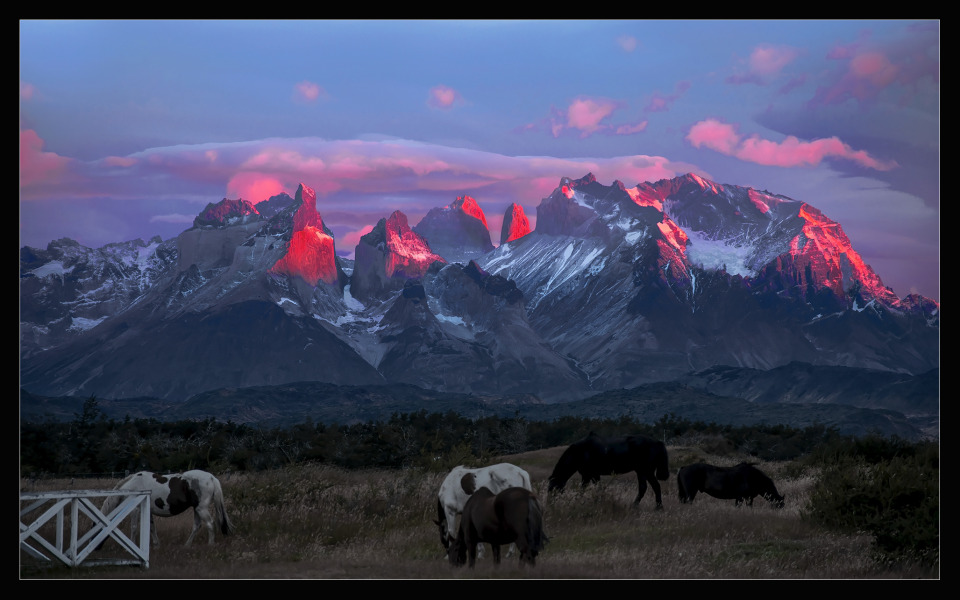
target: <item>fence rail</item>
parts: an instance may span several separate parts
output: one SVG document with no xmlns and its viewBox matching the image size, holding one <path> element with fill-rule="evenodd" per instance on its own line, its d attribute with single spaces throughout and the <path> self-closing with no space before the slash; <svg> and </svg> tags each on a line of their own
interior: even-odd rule
<svg viewBox="0 0 960 600">
<path fill-rule="evenodd" d="M 54 558 L 71 567 L 86 565 L 138 565 L 144 568 L 149 568 L 150 522 L 150 491 L 85 490 L 20 492 L 20 548 L 29 556 L 43 563 L 52 563 Z M 90 555 L 109 539 L 114 539 L 128 557 L 94 559 Z M 123 496 L 118 505 L 107 515 L 103 514 L 94 500 L 110 496 Z M 130 524 L 130 537 L 123 533 L 120 526 L 126 522 Z"/>
</svg>

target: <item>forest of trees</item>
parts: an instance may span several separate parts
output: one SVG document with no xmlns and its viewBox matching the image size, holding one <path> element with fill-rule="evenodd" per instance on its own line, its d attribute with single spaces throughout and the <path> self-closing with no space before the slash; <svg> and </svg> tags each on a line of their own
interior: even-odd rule
<svg viewBox="0 0 960 600">
<path fill-rule="evenodd" d="M 84 402 L 82 412 L 69 422 L 20 423 L 20 465 L 23 476 L 88 476 L 142 470 L 174 472 L 196 468 L 216 472 L 265 470 L 312 460 L 348 469 L 430 467 L 438 462 L 443 465 L 569 444 L 593 431 L 605 435 L 643 434 L 670 443 L 676 438 L 694 433 L 764 460 L 791 460 L 817 448 L 845 438 L 834 429 L 821 426 L 798 429 L 782 426 L 727 426 L 689 421 L 668 413 L 651 425 L 625 418 L 613 420 L 564 417 L 551 421 L 533 421 L 520 417 L 471 419 L 452 412 L 393 414 L 389 420 L 342 425 L 305 422 L 288 428 L 263 428 L 252 425 L 208 420 L 164 422 L 153 419 L 106 419 L 93 396 Z"/>
</svg>

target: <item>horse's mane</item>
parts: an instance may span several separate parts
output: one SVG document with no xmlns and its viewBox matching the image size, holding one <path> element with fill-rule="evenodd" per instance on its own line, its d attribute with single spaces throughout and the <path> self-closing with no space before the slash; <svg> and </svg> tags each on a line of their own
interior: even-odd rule
<svg viewBox="0 0 960 600">
<path fill-rule="evenodd" d="M 577 470 L 583 454 L 582 440 L 571 445 L 562 453 L 549 477 L 550 480 L 554 480 L 561 485 L 567 481 Z"/>
<path fill-rule="evenodd" d="M 114 487 L 115 490 L 119 490 L 131 480 L 140 473 L 138 471 L 127 476 L 118 482 Z"/>
</svg>

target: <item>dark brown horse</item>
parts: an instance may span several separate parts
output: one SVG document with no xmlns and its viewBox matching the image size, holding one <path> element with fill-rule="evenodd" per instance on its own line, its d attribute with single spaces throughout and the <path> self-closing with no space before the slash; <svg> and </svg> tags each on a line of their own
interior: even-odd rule
<svg viewBox="0 0 960 600">
<path fill-rule="evenodd" d="M 665 481 L 669 478 L 668 457 L 666 448 L 663 442 L 638 435 L 629 435 L 624 437 L 604 438 L 591 432 L 587 437 L 570 445 L 561 456 L 549 478 L 549 492 L 562 491 L 567 481 L 575 472 L 579 472 L 582 478 L 582 487 L 586 487 L 588 483 L 598 483 L 602 475 L 609 475 L 636 472 L 638 483 L 638 493 L 633 503 L 638 504 L 644 496 L 648 482 L 655 492 L 656 509 L 662 509 L 661 487 L 658 480 Z"/>
<path fill-rule="evenodd" d="M 536 495 L 531 491 L 518 487 L 511 487 L 495 494 L 485 487 L 480 487 L 469 497 L 463 509 L 457 537 L 448 547 L 448 559 L 452 565 L 461 566 L 466 562 L 470 568 L 475 566 L 478 543 L 487 543 L 491 545 L 495 565 L 499 565 L 501 557 L 500 545 L 515 543 L 520 553 L 520 565 L 535 565 L 536 558 L 548 540 L 543 527 L 543 511 Z"/>
<path fill-rule="evenodd" d="M 752 506 L 754 497 L 760 495 L 778 508 L 784 507 L 784 498 L 777 490 L 772 480 L 752 464 L 742 463 L 732 467 L 721 467 L 703 463 L 696 463 L 684 467 L 679 470 L 677 477 L 679 498 L 682 503 L 692 502 L 699 491 L 720 499 L 734 499 L 737 506 L 741 505 L 746 499 L 747 505 Z"/>
</svg>

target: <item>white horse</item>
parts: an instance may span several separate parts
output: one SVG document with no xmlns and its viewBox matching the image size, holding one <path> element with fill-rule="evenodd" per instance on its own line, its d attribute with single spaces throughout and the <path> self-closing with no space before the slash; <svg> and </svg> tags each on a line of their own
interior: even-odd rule
<svg viewBox="0 0 960 600">
<path fill-rule="evenodd" d="M 531 480 L 528 473 L 521 468 L 509 463 L 500 463 L 486 467 L 473 469 L 462 466 L 455 467 L 446 477 L 439 490 L 437 507 L 438 519 L 433 522 L 439 526 L 441 541 L 445 549 L 449 548 L 451 543 L 455 541 L 457 536 L 457 516 L 462 514 L 463 508 L 472 493 L 481 487 L 485 487 L 495 494 L 509 487 L 520 487 L 532 492 Z M 511 544 L 507 556 L 513 556 L 515 549 L 515 544 Z M 484 553 L 482 544 L 478 544 L 478 554 L 482 557 Z"/>
<path fill-rule="evenodd" d="M 151 494 L 151 531 L 153 543 L 159 544 L 154 517 L 168 517 L 177 515 L 190 508 L 194 508 L 194 527 L 185 545 L 189 547 L 202 524 L 206 527 L 208 534 L 208 543 L 212 545 L 214 541 L 215 516 L 219 523 L 221 531 L 226 536 L 235 529 L 225 510 L 221 485 L 218 479 L 210 473 L 200 470 L 191 470 L 183 473 L 163 475 L 146 471 L 137 472 L 123 479 L 114 489 L 119 490 L 149 490 Z M 109 496 L 102 505 L 101 512 L 107 515 L 122 501 L 123 496 Z"/>
</svg>

